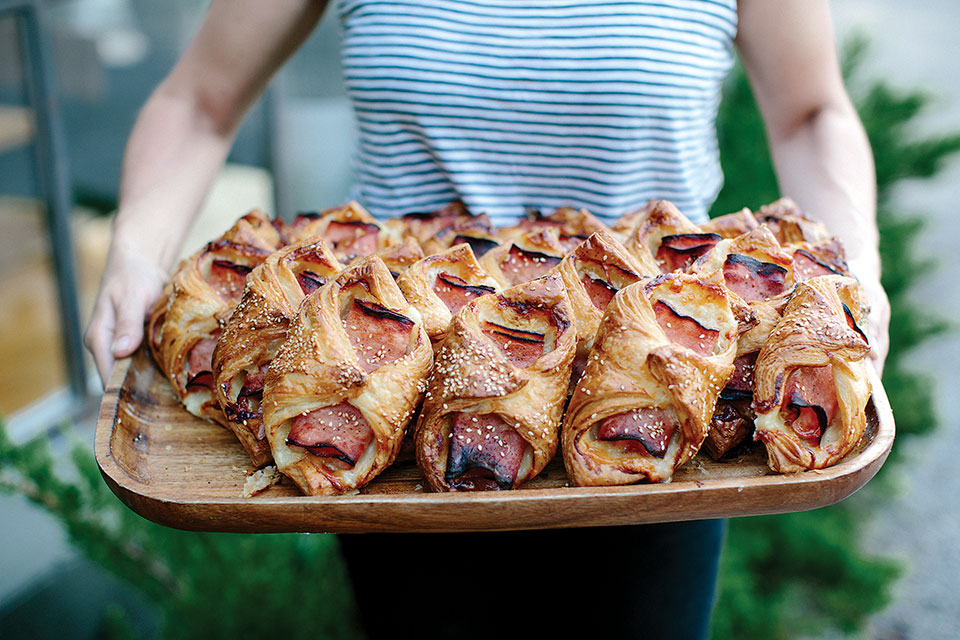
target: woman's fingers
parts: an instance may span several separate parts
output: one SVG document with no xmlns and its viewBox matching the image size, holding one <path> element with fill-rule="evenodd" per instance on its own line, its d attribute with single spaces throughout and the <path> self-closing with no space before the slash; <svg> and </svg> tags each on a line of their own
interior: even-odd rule
<svg viewBox="0 0 960 640">
<path fill-rule="evenodd" d="M 112 345 L 114 341 L 115 313 L 112 300 L 100 292 L 84 338 L 85 344 L 93 356 L 103 386 L 105 387 L 114 364 Z"/>
</svg>

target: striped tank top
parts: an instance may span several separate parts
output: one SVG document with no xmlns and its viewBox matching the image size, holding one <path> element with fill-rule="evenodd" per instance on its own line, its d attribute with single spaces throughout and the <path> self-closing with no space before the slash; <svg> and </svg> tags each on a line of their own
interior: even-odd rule
<svg viewBox="0 0 960 640">
<path fill-rule="evenodd" d="M 722 184 L 715 124 L 722 84 L 733 63 L 733 41 L 737 27 L 736 0 L 664 0 L 659 2 L 594 0 L 343 0 L 338 3 L 343 31 L 343 68 L 358 123 L 357 175 L 359 200 L 378 218 L 434 210 L 453 199 L 462 199 L 472 213 L 487 213 L 497 225 L 511 224 L 531 208 L 548 213 L 560 206 L 582 207 L 608 222 L 655 197 L 670 200 L 693 221 L 703 221 Z"/>
</svg>

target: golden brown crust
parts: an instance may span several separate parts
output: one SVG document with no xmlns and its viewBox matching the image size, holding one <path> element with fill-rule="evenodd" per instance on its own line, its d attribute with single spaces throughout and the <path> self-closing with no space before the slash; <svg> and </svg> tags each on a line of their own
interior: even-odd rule
<svg viewBox="0 0 960 640">
<path fill-rule="evenodd" d="M 337 494 L 364 486 L 396 459 L 406 428 L 422 395 L 432 363 L 432 348 L 418 312 L 404 298 L 383 261 L 375 255 L 355 263 L 305 299 L 285 341 L 267 371 L 264 391 L 263 420 L 271 450 L 279 470 L 289 477 L 308 495 Z M 359 412 L 373 433 L 373 441 L 349 468 L 331 458 L 317 456 L 287 442 L 292 420 L 318 409 L 337 406 L 345 402 Z M 353 345 L 343 316 L 357 301 L 375 305 L 412 323 L 405 352 L 395 360 L 371 366 L 361 346 Z"/>
<path fill-rule="evenodd" d="M 612 234 L 620 243 L 626 243 L 631 236 L 639 220 L 648 216 L 650 212 L 660 200 L 655 198 L 649 200 L 641 207 L 637 209 L 626 213 L 619 218 L 610 228 Z"/>
<path fill-rule="evenodd" d="M 262 383 L 247 389 L 247 378 L 262 377 L 263 370 L 273 359 L 286 336 L 290 321 L 294 318 L 305 295 L 336 276 L 343 267 L 322 239 L 306 239 L 276 252 L 249 274 L 241 301 L 224 327 L 213 354 L 213 370 L 217 399 L 225 415 L 228 427 L 235 433 L 256 467 L 262 466 L 273 460 L 262 424 L 261 405 Z"/>
<path fill-rule="evenodd" d="M 451 276 L 460 280 L 465 287 L 474 292 L 472 297 L 500 291 L 500 284 L 481 267 L 469 245 L 464 243 L 455 246 L 440 253 L 421 259 L 397 278 L 397 283 L 407 300 L 420 312 L 427 332 L 433 342 L 439 341 L 443 336 L 454 314 L 459 308 L 451 309 L 450 304 L 442 299 L 437 290 L 438 278 L 442 277 L 452 281 Z M 449 286 L 458 286 L 459 282 L 452 282 Z"/>
<path fill-rule="evenodd" d="M 566 252 L 554 229 L 544 228 L 521 233 L 484 254 L 479 261 L 484 270 L 499 283 L 500 287 L 504 289 L 541 277 L 561 262 Z"/>
<path fill-rule="evenodd" d="M 732 306 L 740 324 L 740 337 L 738 343 L 738 356 L 758 351 L 780 318 L 783 308 L 795 285 L 794 264 L 791 253 L 783 249 L 767 226 L 762 226 L 735 238 L 722 240 L 710 251 L 692 265 L 690 271 L 705 278 L 715 277 L 723 280 L 729 292 Z M 777 280 L 769 285 L 775 287 L 772 291 L 755 287 L 762 275 L 754 272 L 751 282 L 728 281 L 728 277 L 737 275 L 736 270 L 730 271 L 738 259 L 741 265 L 749 264 L 756 269 L 769 271 Z M 738 285 L 743 285 L 748 291 L 739 290 Z"/>
<path fill-rule="evenodd" d="M 851 278 L 832 275 L 812 278 L 798 285 L 787 305 L 782 318 L 760 351 L 755 370 L 754 407 L 757 413 L 755 438 L 765 443 L 770 468 L 780 473 L 827 467 L 837 462 L 854 448 L 863 434 L 866 424 L 865 410 L 871 391 L 865 360 L 870 348 L 860 327 L 865 319 L 863 295 L 858 283 Z M 782 407 L 785 401 L 786 387 L 792 371 L 802 367 L 821 367 L 830 366 L 839 410 L 822 434 L 818 446 L 801 438 L 784 418 Z"/>
<path fill-rule="evenodd" d="M 421 242 L 426 255 L 432 255 L 440 253 L 457 244 L 468 243 L 478 258 L 493 248 L 499 246 L 501 242 L 496 235 L 496 229 L 492 222 L 485 213 L 465 218 L 457 218 L 452 225 L 446 226 L 426 240 Z"/>
<path fill-rule="evenodd" d="M 672 270 L 658 258 L 661 243 L 667 236 L 690 235 L 702 234 L 700 228 L 688 219 L 669 201 L 659 200 L 651 207 L 642 211 L 638 217 L 632 231 L 624 244 L 625 247 L 643 267 L 646 272 L 667 272 Z"/>
<path fill-rule="evenodd" d="M 763 206 L 754 214 L 758 222 L 771 230 L 782 245 L 805 243 L 816 245 L 830 241 L 834 238 L 825 225 L 806 216 L 797 204 L 789 198 L 785 197 Z"/>
<path fill-rule="evenodd" d="M 565 252 L 569 252 L 594 233 L 601 232 L 609 233 L 610 229 L 586 209 L 578 209 L 571 207 L 560 207 L 549 215 L 544 215 L 537 211 L 528 213 L 527 217 L 514 226 L 499 229 L 497 235 L 504 241 L 509 241 L 527 232 L 543 229 L 551 229 L 555 231 L 559 241 Z"/>
<path fill-rule="evenodd" d="M 740 211 L 719 216 L 699 225 L 702 232 L 707 233 L 714 233 L 719 235 L 724 238 L 734 238 L 751 231 L 760 225 L 749 208 L 745 208 Z"/>
<path fill-rule="evenodd" d="M 566 413 L 562 435 L 564 461 L 569 476 L 577 485 L 607 485 L 635 483 L 646 479 L 656 482 L 668 480 L 676 468 L 694 456 L 703 443 L 718 395 L 733 371 L 737 328 L 723 285 L 677 272 L 640 281 L 619 291 L 607 308 L 583 375 L 575 389 Z M 608 420 L 642 411 L 655 411 L 674 416 L 677 424 L 660 457 L 598 437 L 601 426 Z M 669 325 L 660 324 L 655 306 L 664 303 L 716 335 L 710 350 L 702 354 L 668 337 Z"/>
<path fill-rule="evenodd" d="M 415 433 L 418 464 L 433 491 L 452 491 L 458 489 L 447 476 L 451 442 L 452 421 L 459 415 L 480 417 L 493 415 L 523 440 L 523 460 L 510 487 L 516 487 L 537 475 L 557 451 L 558 434 L 576 341 L 568 299 L 560 276 L 556 274 L 510 288 L 498 294 L 484 296 L 463 307 L 455 317 L 438 349 L 434 370 Z M 509 356 L 509 352 L 492 339 L 488 327 L 493 325 L 513 334 L 541 335 L 545 349 L 536 359 L 522 367 Z"/>
<path fill-rule="evenodd" d="M 191 351 L 208 345 L 211 353 L 216 339 L 239 299 L 244 280 L 243 271 L 252 269 L 263 261 L 274 251 L 280 235 L 262 212 L 252 211 L 238 220 L 225 234 L 182 262 L 166 287 L 161 298 L 155 306 L 148 321 L 147 341 L 155 360 L 170 382 L 181 403 L 194 415 L 226 426 L 226 421 L 210 385 L 199 384 L 198 371 L 190 371 Z M 218 270 L 230 273 L 230 277 L 218 281 L 216 274 Z"/>
<path fill-rule="evenodd" d="M 614 293 L 637 281 L 643 276 L 657 275 L 646 271 L 609 232 L 599 231 L 580 244 L 552 271 L 560 274 L 567 290 L 578 336 L 577 353 L 571 377 L 571 386 L 578 381 L 593 344 L 606 307 Z"/>
</svg>

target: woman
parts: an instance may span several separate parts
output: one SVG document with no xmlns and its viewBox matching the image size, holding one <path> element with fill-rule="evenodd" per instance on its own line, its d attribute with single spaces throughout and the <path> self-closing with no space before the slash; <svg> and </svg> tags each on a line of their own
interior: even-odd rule
<svg viewBox="0 0 960 640">
<path fill-rule="evenodd" d="M 880 367 L 886 352 L 889 308 L 880 283 L 873 163 L 868 143 L 841 81 L 827 0 L 669 0 L 660 2 L 459 0 L 343 0 L 336 5 L 344 26 L 344 68 L 360 126 L 358 196 L 376 216 L 428 211 L 458 196 L 476 213 L 488 212 L 497 224 L 508 224 L 528 207 L 583 206 L 605 219 L 616 217 L 654 196 L 673 200 L 693 221 L 702 221 L 722 182 L 716 148 L 715 115 L 721 84 L 738 48 L 763 116 L 781 190 L 845 243 L 850 265 L 871 298 L 873 359 Z M 614 619 L 608 629 L 700 637 L 706 632 L 722 530 L 719 523 L 452 538 L 457 546 L 486 550 L 467 566 L 451 552 L 430 552 L 451 545 L 448 537 L 343 538 L 361 607 L 397 604 L 389 613 L 363 615 L 373 633 L 405 613 L 462 635 L 519 629 L 499 613 L 519 596 L 538 621 L 548 609 L 563 632 L 572 629 L 562 607 L 590 600 L 592 632 Z M 131 354 L 141 340 L 144 313 L 158 297 L 190 223 L 227 154 L 241 120 L 273 74 L 314 29 L 325 7 L 321 1 L 214 0 L 196 37 L 144 107 L 128 142 L 113 243 L 86 339 L 104 381 L 116 359 Z M 383 549 L 408 561 L 399 574 L 427 569 L 442 596 L 422 596 L 429 609 L 406 610 L 403 597 L 421 588 L 376 575 L 377 566 L 364 566 Z M 517 565 L 530 561 L 514 548 L 542 547 L 553 569 L 517 579 Z M 568 556 L 594 568 L 570 575 Z M 458 616 L 465 601 L 476 607 L 469 619 Z"/>
</svg>

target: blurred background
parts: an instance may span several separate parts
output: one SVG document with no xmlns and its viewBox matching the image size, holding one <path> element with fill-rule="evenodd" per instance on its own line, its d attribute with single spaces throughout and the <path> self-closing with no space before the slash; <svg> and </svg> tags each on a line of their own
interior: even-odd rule
<svg viewBox="0 0 960 640">
<path fill-rule="evenodd" d="M 316 608 L 308 624 L 323 637 L 356 637 L 333 539 L 328 536 L 222 536 L 165 531 L 128 512 L 103 486 L 90 456 L 100 385 L 80 342 L 108 248 L 124 143 L 141 105 L 187 44 L 207 5 L 200 0 L 66 0 L 29 3 L 0 0 L 0 373 L 0 419 L 6 427 L 0 449 L 0 637 L 216 637 L 251 632 L 273 612 L 266 610 L 229 620 L 213 615 L 203 589 L 217 590 L 223 612 L 247 610 L 252 597 L 307 572 Z M 851 93 L 868 128 L 877 158 L 885 255 L 885 281 L 894 303 L 893 350 L 884 381 L 893 403 L 900 433 L 891 460 L 869 487 L 837 507 L 794 516 L 743 519 L 733 522 L 713 635 L 765 638 L 804 637 L 944 638 L 960 636 L 956 575 L 960 575 L 960 511 L 952 507 L 960 486 L 953 453 L 960 448 L 960 419 L 947 403 L 960 394 L 955 370 L 960 354 L 955 318 L 960 317 L 955 211 L 960 182 L 960 83 L 960 42 L 955 34 L 960 8 L 956 1 L 835 0 L 832 4 Z M 280 73 L 251 112 L 183 251 L 190 253 L 253 207 L 284 215 L 333 206 L 350 198 L 353 118 L 341 83 L 336 12 L 329 11 L 321 26 Z M 763 140 L 741 74 L 734 73 L 724 104 L 721 131 L 727 183 L 714 213 L 758 206 L 778 197 L 762 150 Z M 196 557 L 204 558 L 206 573 L 198 574 Z M 33 33 L 41 35 L 38 49 L 30 50 Z M 168 621 L 197 620 L 186 628 Z M 293 634 L 304 630 L 288 618 Z"/>
</svg>

